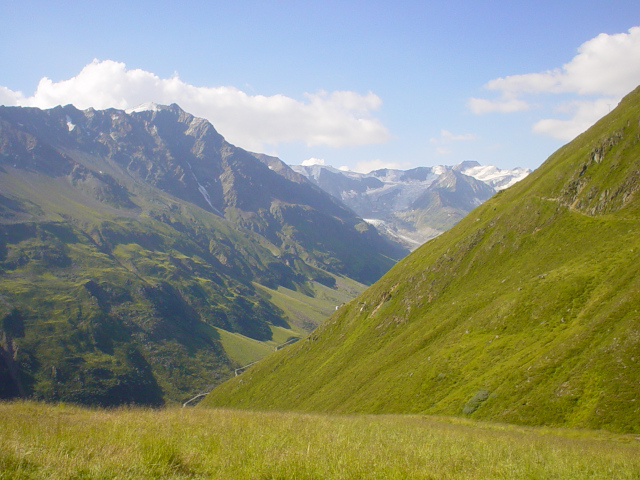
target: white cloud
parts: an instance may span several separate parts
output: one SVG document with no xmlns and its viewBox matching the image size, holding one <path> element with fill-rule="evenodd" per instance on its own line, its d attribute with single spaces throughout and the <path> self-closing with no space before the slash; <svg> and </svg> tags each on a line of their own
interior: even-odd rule
<svg viewBox="0 0 640 480">
<path fill-rule="evenodd" d="M 492 80 L 485 85 L 487 89 L 500 92 L 500 96 L 496 99 L 471 98 L 466 105 L 473 113 L 484 114 L 493 112 L 504 113 L 512 113 L 529 109 L 531 104 L 520 97 L 547 94 L 561 94 L 575 99 L 560 106 L 556 112 L 573 114 L 572 118 L 564 119 L 547 118 L 536 122 L 533 128 L 533 132 L 547 134 L 562 140 L 570 140 L 593 124 L 624 96 L 640 84 L 640 27 L 634 26 L 627 32 L 611 35 L 603 33 L 581 45 L 576 56 L 561 67 L 543 72 L 508 76 Z M 588 101 L 579 98 L 586 95 L 592 96 Z"/>
<path fill-rule="evenodd" d="M 306 160 L 302 161 L 301 165 L 304 166 L 323 165 L 325 165 L 325 160 L 323 159 L 313 158 L 313 157 Z"/>
<path fill-rule="evenodd" d="M 594 101 L 574 101 L 561 106 L 558 110 L 573 112 L 573 117 L 567 120 L 553 119 L 544 119 L 537 122 L 533 125 L 534 133 L 546 134 L 560 140 L 569 141 L 587 129 L 617 105 L 617 101 L 614 99 L 601 98 Z"/>
<path fill-rule="evenodd" d="M 384 161 L 380 159 L 374 159 L 372 160 L 358 161 L 353 171 L 361 173 L 368 173 L 375 170 L 384 169 L 401 169 L 406 167 L 409 165 L 408 163 L 402 164 L 395 162 Z"/>
<path fill-rule="evenodd" d="M 383 143 L 390 139 L 389 130 L 371 113 L 381 107 L 381 99 L 371 92 L 364 95 L 349 91 L 306 93 L 304 102 L 282 95 L 249 95 L 234 87 L 198 87 L 185 83 L 176 75 L 163 79 L 150 72 L 139 69 L 127 69 L 124 63 L 109 60 L 101 61 L 95 60 L 83 68 L 78 75 L 67 80 L 55 82 L 46 77 L 41 79 L 34 94 L 29 97 L 0 86 L 0 104 L 47 108 L 70 103 L 81 109 L 92 107 L 98 109 L 111 108 L 127 109 L 149 101 L 162 104 L 177 103 L 186 111 L 209 120 L 228 141 L 244 148 L 260 151 L 283 142 L 303 141 L 308 145 L 344 146 Z"/>
<path fill-rule="evenodd" d="M 338 166 L 338 170 L 347 172 L 351 170 L 350 169 L 348 166 L 344 165 L 339 167 Z"/>
<path fill-rule="evenodd" d="M 504 97 L 497 100 L 491 100 L 479 98 L 470 98 L 467 104 L 468 108 L 475 114 L 482 114 L 495 112 L 502 113 L 510 113 L 527 110 L 531 107 L 527 102 L 516 98 L 504 98 Z"/>
<path fill-rule="evenodd" d="M 544 72 L 510 76 L 492 80 L 485 86 L 489 89 L 501 91 L 508 96 L 523 93 L 567 93 L 621 96 L 635 88 L 640 82 L 640 27 L 633 27 L 626 33 L 611 35 L 603 33 L 581 45 L 578 49 L 578 54 L 569 62 L 560 68 Z"/>
<path fill-rule="evenodd" d="M 3 86 L 0 86 L 0 104 L 8 106 L 19 106 L 24 99 L 22 92 L 15 92 Z"/>
</svg>

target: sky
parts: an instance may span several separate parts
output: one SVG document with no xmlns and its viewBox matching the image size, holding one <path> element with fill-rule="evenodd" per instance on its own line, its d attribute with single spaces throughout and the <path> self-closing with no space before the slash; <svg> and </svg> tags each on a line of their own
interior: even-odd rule
<svg viewBox="0 0 640 480">
<path fill-rule="evenodd" d="M 552 153 L 614 108 L 622 97 L 640 84 L 640 1 L 574 1 L 469 1 L 318 1 L 112 0 L 108 2 L 23 0 L 1 0 L 0 5 L 0 101 L 1 105 L 47 108 L 71 103 L 79 108 L 132 108 L 142 103 L 177 104 L 190 113 L 208 119 L 230 143 L 248 150 L 277 156 L 289 164 L 322 163 L 365 173 L 376 168 L 411 168 L 419 166 L 454 165 L 467 159 L 502 168 L 536 168 Z"/>
</svg>

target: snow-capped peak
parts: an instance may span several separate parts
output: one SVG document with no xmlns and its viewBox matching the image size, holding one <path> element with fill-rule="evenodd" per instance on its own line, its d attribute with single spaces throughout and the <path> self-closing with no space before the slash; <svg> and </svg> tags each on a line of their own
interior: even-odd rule
<svg viewBox="0 0 640 480">
<path fill-rule="evenodd" d="M 448 170 L 446 166 L 441 165 L 437 165 L 433 167 L 433 173 L 437 175 L 441 175 L 447 171 Z"/>
<path fill-rule="evenodd" d="M 145 102 L 133 108 L 125 110 L 125 113 L 129 114 L 133 113 L 137 113 L 147 111 L 157 112 L 159 109 L 159 105 L 153 102 Z"/>
<path fill-rule="evenodd" d="M 496 190 L 502 190 L 516 183 L 526 177 L 532 170 L 518 167 L 511 170 L 504 169 L 500 169 L 494 166 L 488 166 L 478 165 L 465 169 L 461 173 L 473 177 L 490 185 Z"/>
</svg>

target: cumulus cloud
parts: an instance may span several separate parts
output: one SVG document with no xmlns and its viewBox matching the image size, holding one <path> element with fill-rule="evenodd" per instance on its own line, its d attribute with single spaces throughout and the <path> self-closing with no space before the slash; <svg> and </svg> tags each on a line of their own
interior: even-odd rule
<svg viewBox="0 0 640 480">
<path fill-rule="evenodd" d="M 573 96 L 578 99 L 582 96 L 590 96 L 598 98 L 587 100 L 577 100 L 559 110 L 574 116 L 565 120 L 551 119 L 544 119 L 536 123 L 533 128 L 534 132 L 548 134 L 563 140 L 570 139 L 583 131 L 609 111 L 607 105 L 617 104 L 622 97 L 640 84 L 640 26 L 630 28 L 628 33 L 612 34 L 601 34 L 581 45 L 576 56 L 561 67 L 543 72 L 508 76 L 492 80 L 484 86 L 489 90 L 500 92 L 498 99 L 471 98 L 467 103 L 468 109 L 477 114 L 484 114 L 493 112 L 510 113 L 529 109 L 532 105 L 520 97 L 527 95 L 532 96 L 543 94 L 561 94 Z"/>
<path fill-rule="evenodd" d="M 49 108 L 59 105 L 72 104 L 81 109 L 92 107 L 98 109 L 112 108 L 127 109 L 146 102 L 165 104 L 176 103 L 190 113 L 207 119 L 232 143 L 248 149 L 261 150 L 285 142 L 303 141 L 308 145 L 327 145 L 336 147 L 382 143 L 390 139 L 390 132 L 372 113 L 381 107 L 381 99 L 371 92 L 364 95 L 350 91 L 306 93 L 303 102 L 283 95 L 250 95 L 234 87 L 199 87 L 185 83 L 175 74 L 169 78 L 160 78 L 151 72 L 138 69 L 127 69 L 124 63 L 109 60 L 101 61 L 95 60 L 83 68 L 76 77 L 54 83 L 50 78 L 42 77 L 32 97 L 0 86 L 0 103 L 7 105 L 33 106 L 41 108 Z"/>
<path fill-rule="evenodd" d="M 535 133 L 546 134 L 560 140 L 569 141 L 587 129 L 600 118 L 609 112 L 618 102 L 614 99 L 601 98 L 594 101 L 574 101 L 560 106 L 559 111 L 566 111 L 571 113 L 572 117 L 568 120 L 554 119 L 544 119 L 537 122 L 532 126 Z"/>
<path fill-rule="evenodd" d="M 569 62 L 560 68 L 540 73 L 509 76 L 492 80 L 485 86 L 491 90 L 497 90 L 509 94 L 550 92 L 548 93 L 569 93 L 623 96 L 640 84 L 640 27 L 633 27 L 626 33 L 610 35 L 603 33 L 581 45 L 578 49 L 578 54 Z"/>
<path fill-rule="evenodd" d="M 0 86 L 0 104 L 8 106 L 17 106 L 21 104 L 24 100 L 24 96 L 21 91 L 15 92 L 3 86 Z"/>
</svg>

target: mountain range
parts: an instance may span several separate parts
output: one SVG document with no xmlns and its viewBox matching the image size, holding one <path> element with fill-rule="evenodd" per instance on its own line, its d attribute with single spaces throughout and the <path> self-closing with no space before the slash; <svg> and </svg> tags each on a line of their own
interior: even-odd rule
<svg viewBox="0 0 640 480">
<path fill-rule="evenodd" d="M 130 110 L 79 110 L 70 105 L 47 110 L 0 106 L 0 397 L 24 396 L 97 405 L 129 403 L 159 404 L 181 401 L 233 375 L 233 370 L 264 355 L 278 345 L 306 334 L 337 305 L 348 300 L 387 271 L 407 250 L 381 237 L 374 227 L 276 158 L 247 152 L 226 142 L 208 121 L 192 116 L 178 107 L 149 104 Z"/>
<path fill-rule="evenodd" d="M 415 250 L 357 298 L 352 299 L 303 340 L 270 355 L 239 376 L 217 387 L 202 403 L 207 406 L 347 413 L 409 413 L 462 416 L 507 423 L 566 426 L 640 434 L 640 87 L 626 96 L 614 110 L 557 152 L 523 180 L 489 198 L 449 230 Z"/>
<path fill-rule="evenodd" d="M 426 241 L 449 229 L 470 211 L 499 191 L 514 184 L 527 176 L 531 170 L 522 168 L 502 169 L 492 166 L 483 166 L 474 161 L 466 161 L 454 166 L 420 167 L 408 170 L 382 169 L 365 174 L 342 170 L 323 165 L 291 165 L 292 169 L 308 178 L 313 183 L 340 200 L 391 240 L 402 244 L 411 250 L 416 248 Z"/>
</svg>

